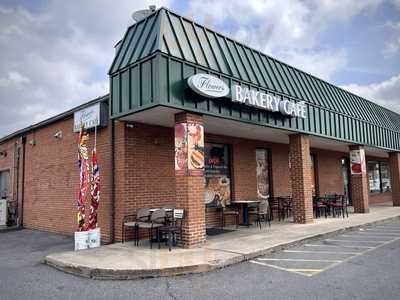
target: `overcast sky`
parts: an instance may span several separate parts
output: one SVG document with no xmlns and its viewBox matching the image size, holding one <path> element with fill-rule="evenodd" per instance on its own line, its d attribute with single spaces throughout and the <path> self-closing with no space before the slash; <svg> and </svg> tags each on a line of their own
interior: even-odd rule
<svg viewBox="0 0 400 300">
<path fill-rule="evenodd" d="M 185 1 L 171 0 L 91 0 L 28 0 L 24 1 L 0 0 L 0 137 L 66 110 L 94 98 L 108 93 L 108 81 L 107 72 L 114 55 L 113 46 L 123 35 L 128 25 L 132 22 L 130 16 L 133 11 L 146 8 L 151 4 L 168 7 L 181 14 L 246 43 L 257 49 L 387 107 L 400 112 L 400 0 L 252 0 L 189 0 Z"/>
</svg>

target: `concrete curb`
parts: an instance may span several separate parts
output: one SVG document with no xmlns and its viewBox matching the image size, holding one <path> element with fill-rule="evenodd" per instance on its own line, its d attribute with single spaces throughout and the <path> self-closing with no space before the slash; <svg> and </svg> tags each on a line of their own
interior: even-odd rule
<svg viewBox="0 0 400 300">
<path fill-rule="evenodd" d="M 242 262 L 250 260 L 263 255 L 300 245 L 318 239 L 337 235 L 344 232 L 353 231 L 366 226 L 382 224 L 396 220 L 400 220 L 400 216 L 397 216 L 370 222 L 359 225 L 350 226 L 336 230 L 326 232 L 301 238 L 291 242 L 281 244 L 263 249 L 247 254 L 243 254 L 237 253 L 237 255 L 229 259 L 216 261 L 205 264 L 159 269 L 140 270 L 124 269 L 91 268 L 87 266 L 67 263 L 53 258 L 49 255 L 44 258 L 44 263 L 61 271 L 82 277 L 101 280 L 129 280 L 160 277 L 167 277 L 208 272 L 214 270 L 219 269 Z M 227 251 L 209 248 L 210 250 L 226 252 Z"/>
</svg>

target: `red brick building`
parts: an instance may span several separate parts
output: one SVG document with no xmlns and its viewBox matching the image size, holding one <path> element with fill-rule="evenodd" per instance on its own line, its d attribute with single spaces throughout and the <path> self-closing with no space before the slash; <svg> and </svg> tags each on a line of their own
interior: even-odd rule
<svg viewBox="0 0 400 300">
<path fill-rule="evenodd" d="M 206 238 L 206 227 L 220 226 L 220 215 L 217 205 L 228 205 L 236 200 L 292 195 L 294 222 L 304 223 L 313 221 L 312 196 L 333 193 L 344 194 L 357 213 L 367 213 L 369 204 L 391 201 L 400 206 L 400 118 L 397 114 L 254 50 L 163 8 L 130 26 L 117 48 L 115 59 L 110 69 L 111 94 L 91 101 L 62 114 L 0 139 L 0 197 L 8 199 L 16 211 L 16 222 L 24 227 L 71 235 L 76 229 L 76 201 L 79 189 L 79 171 L 77 163 L 78 134 L 74 130 L 74 115 L 97 105 L 110 110 L 108 116 L 101 115 L 101 125 L 97 130 L 97 149 L 101 180 L 101 201 L 99 209 L 99 224 L 104 242 L 121 241 L 122 217 L 136 212 L 138 208 L 172 206 L 186 209 L 183 243 L 188 247 L 202 244 Z M 94 129 L 89 129 L 91 149 L 94 142 Z"/>
</svg>

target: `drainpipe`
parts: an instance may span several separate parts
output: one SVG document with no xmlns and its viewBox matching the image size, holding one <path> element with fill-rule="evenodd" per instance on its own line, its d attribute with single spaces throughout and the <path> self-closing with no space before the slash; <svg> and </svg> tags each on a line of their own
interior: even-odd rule
<svg viewBox="0 0 400 300">
<path fill-rule="evenodd" d="M 115 238 L 115 213 L 116 209 L 115 208 L 115 182 L 114 178 L 115 174 L 115 152 L 114 154 L 115 148 L 115 125 L 114 120 L 111 120 L 111 136 L 110 134 L 111 144 L 111 211 L 110 232 L 110 242 L 114 244 Z"/>
<path fill-rule="evenodd" d="M 19 227 L 23 228 L 23 223 L 24 205 L 24 199 L 25 181 L 25 162 L 26 136 L 24 136 L 21 138 L 22 146 L 22 173 L 21 178 L 22 176 L 21 183 L 21 214 L 20 218 Z"/>
</svg>

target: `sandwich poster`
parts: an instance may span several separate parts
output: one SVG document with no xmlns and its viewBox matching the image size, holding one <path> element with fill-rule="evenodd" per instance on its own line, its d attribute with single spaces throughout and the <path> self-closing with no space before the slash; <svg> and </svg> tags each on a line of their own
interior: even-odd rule
<svg viewBox="0 0 400 300">
<path fill-rule="evenodd" d="M 194 176 L 202 176 L 204 172 L 204 129 L 202 124 L 195 123 L 179 123 L 175 125 L 175 173 L 179 176 L 187 175 Z"/>
<path fill-rule="evenodd" d="M 189 175 L 194 176 L 202 176 L 204 172 L 204 129 L 202 124 L 194 123 L 188 123 L 187 126 L 188 135 L 187 139 L 188 149 L 188 167 Z"/>
</svg>

